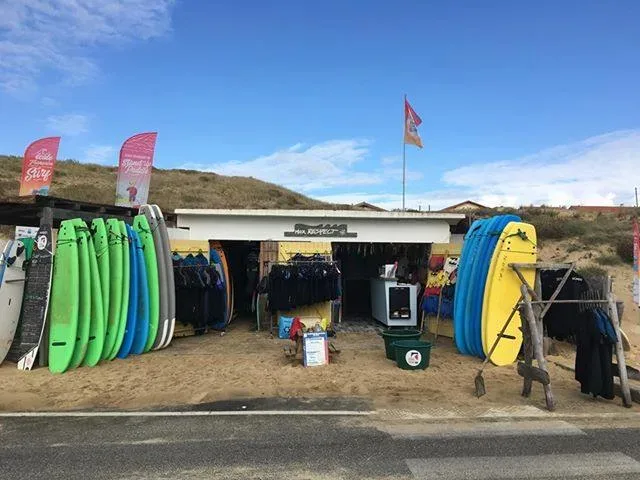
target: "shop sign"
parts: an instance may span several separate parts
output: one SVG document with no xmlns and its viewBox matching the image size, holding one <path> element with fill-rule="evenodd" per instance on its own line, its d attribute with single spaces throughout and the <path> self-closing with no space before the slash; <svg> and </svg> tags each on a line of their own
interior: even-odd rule
<svg viewBox="0 0 640 480">
<path fill-rule="evenodd" d="M 35 239 L 39 230 L 39 227 L 21 226 L 16 226 L 14 238 L 15 240 L 25 238 L 33 238 Z"/>
<path fill-rule="evenodd" d="M 329 364 L 328 343 L 327 332 L 310 332 L 303 335 L 303 363 L 305 367 L 309 367 L 325 365 Z"/>
<path fill-rule="evenodd" d="M 321 224 L 317 225 L 295 224 L 293 231 L 284 232 L 284 237 L 337 237 L 356 238 L 358 233 L 348 231 L 348 224 Z"/>
</svg>

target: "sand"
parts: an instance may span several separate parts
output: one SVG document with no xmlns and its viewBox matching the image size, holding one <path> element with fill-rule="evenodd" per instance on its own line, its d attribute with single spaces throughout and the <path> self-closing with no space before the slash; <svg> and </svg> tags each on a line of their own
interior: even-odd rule
<svg viewBox="0 0 640 480">
<path fill-rule="evenodd" d="M 305 368 L 285 358 L 282 348 L 286 341 L 271 338 L 266 332 L 251 332 L 248 325 L 243 323 L 233 326 L 225 336 L 214 334 L 175 340 L 168 349 L 122 360 L 116 360 L 91 368 L 84 367 L 59 375 L 52 375 L 46 368 L 27 372 L 18 371 L 13 364 L 3 364 L 0 368 L 0 410 L 55 410 L 89 408 L 148 408 L 252 397 L 322 397 L 353 396 L 371 399 L 375 408 L 410 408 L 420 406 L 439 406 L 455 411 L 482 406 L 487 408 L 518 405 L 544 406 L 542 390 L 537 384 L 530 399 L 520 397 L 522 381 L 515 372 L 515 366 L 503 368 L 489 366 L 484 374 L 488 394 L 480 399 L 474 397 L 474 377 L 481 360 L 458 355 L 450 339 L 440 339 L 431 356 L 431 365 L 426 371 L 403 371 L 385 357 L 382 339 L 375 333 L 340 334 L 335 341 L 341 350 L 334 363 L 323 367 Z M 619 401 L 596 401 L 580 394 L 572 373 L 551 364 L 550 371 L 559 411 L 569 412 L 619 409 Z"/>
<path fill-rule="evenodd" d="M 450 339 L 440 338 L 431 355 L 431 365 L 426 371 L 403 371 L 385 357 L 382 338 L 374 333 L 341 333 L 334 341 L 342 351 L 331 365 L 307 369 L 293 364 L 282 353 L 287 341 L 273 338 L 265 332 L 252 332 L 250 322 L 234 322 L 226 335 L 208 334 L 203 336 L 175 339 L 169 349 L 101 364 L 94 368 L 83 367 L 60 375 L 52 375 L 46 368 L 27 372 L 18 371 L 14 364 L 4 362 L 0 368 L 0 410 L 133 409 L 142 409 L 255 397 L 359 397 L 371 400 L 374 408 L 391 409 L 413 409 L 428 408 L 463 413 L 471 409 L 528 406 L 544 408 L 542 386 L 535 384 L 531 398 L 521 398 L 522 379 L 515 372 L 515 365 L 500 368 L 489 365 L 484 373 L 487 395 L 479 399 L 474 396 L 474 379 L 480 360 L 459 355 Z M 559 413 L 621 412 L 620 400 L 596 400 L 581 394 L 572 373 L 555 364 L 573 365 L 574 351 L 573 346 L 560 344 L 560 356 L 550 358 L 549 371 Z M 640 365 L 640 332 L 637 307 L 632 304 L 632 268 L 625 266 L 612 269 L 617 296 L 626 303 L 623 326 L 631 340 L 632 350 L 627 356 L 629 365 Z M 545 245 L 541 256 L 546 260 L 565 261 L 564 246 Z M 573 256 L 586 254 L 574 251 Z M 575 260 L 590 262 L 588 258 Z"/>
</svg>

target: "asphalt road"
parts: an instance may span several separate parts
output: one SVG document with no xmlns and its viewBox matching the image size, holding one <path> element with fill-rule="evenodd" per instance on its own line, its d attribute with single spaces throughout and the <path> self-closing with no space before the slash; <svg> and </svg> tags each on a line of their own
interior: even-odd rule
<svg viewBox="0 0 640 480">
<path fill-rule="evenodd" d="M 441 424 L 437 422 L 381 421 L 374 417 L 286 416 L 190 416 L 144 417 L 0 418 L 0 478 L 59 479 L 191 479 L 208 478 L 241 479 L 447 479 L 522 479 L 543 478 L 640 479 L 640 428 L 591 429 L 560 421 L 505 421 Z"/>
</svg>

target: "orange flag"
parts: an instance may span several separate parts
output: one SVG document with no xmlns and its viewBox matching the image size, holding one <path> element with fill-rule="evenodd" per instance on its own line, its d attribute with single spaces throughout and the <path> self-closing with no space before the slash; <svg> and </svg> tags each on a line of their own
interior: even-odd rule
<svg viewBox="0 0 640 480">
<path fill-rule="evenodd" d="M 422 141 L 418 133 L 417 128 L 422 122 L 420 118 L 405 98 L 405 118 L 404 141 L 405 144 L 411 144 L 421 148 L 423 147 Z"/>
</svg>

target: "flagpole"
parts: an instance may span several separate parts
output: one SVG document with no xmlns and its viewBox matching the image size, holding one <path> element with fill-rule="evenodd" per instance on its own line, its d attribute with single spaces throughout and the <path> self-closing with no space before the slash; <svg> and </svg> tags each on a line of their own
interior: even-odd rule
<svg viewBox="0 0 640 480">
<path fill-rule="evenodd" d="M 406 182 L 406 144 L 405 140 L 406 122 L 406 94 L 404 95 L 403 110 L 403 129 L 402 152 L 403 166 L 402 189 L 403 189 L 402 194 L 402 211 L 404 212 L 406 211 L 405 206 Z"/>
</svg>

